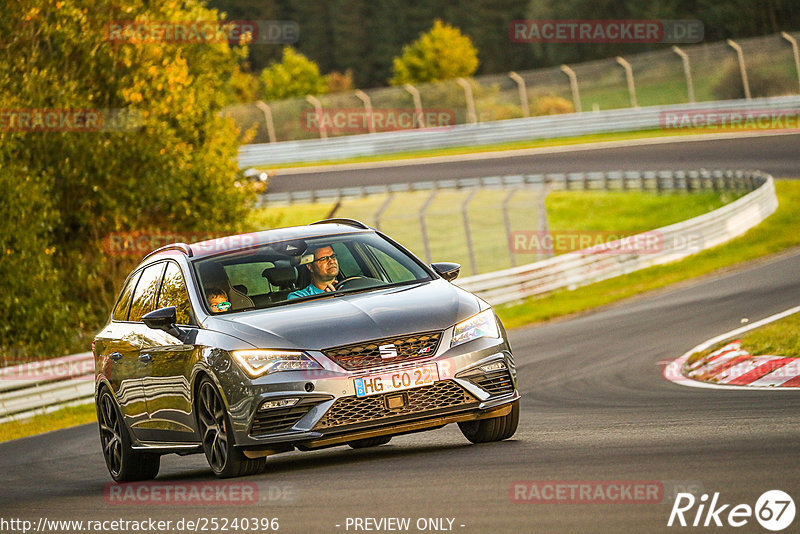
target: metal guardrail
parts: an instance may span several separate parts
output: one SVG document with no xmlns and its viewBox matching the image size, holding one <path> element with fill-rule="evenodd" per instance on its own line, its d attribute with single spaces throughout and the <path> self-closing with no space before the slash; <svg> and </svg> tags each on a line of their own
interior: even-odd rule
<svg viewBox="0 0 800 534">
<path fill-rule="evenodd" d="M 561 179 L 550 180 L 541 175 L 543 182 L 558 188 L 573 189 L 578 182 L 583 188 L 588 184 L 650 190 L 662 188 L 753 189 L 750 193 L 718 209 L 691 219 L 639 235 L 660 237 L 660 251 L 650 254 L 608 252 L 616 249 L 615 242 L 607 244 L 607 249 L 589 249 L 568 253 L 523 266 L 461 279 L 457 285 L 476 294 L 494 305 L 506 303 L 565 287 L 575 287 L 621 275 L 651 266 L 678 260 L 693 253 L 721 244 L 743 233 L 759 223 L 777 208 L 773 177 L 757 171 L 680 171 L 638 172 L 624 173 L 577 173 L 573 175 L 556 175 Z M 94 362 L 91 352 L 0 369 L 0 422 L 27 417 L 34 414 L 48 412 L 65 406 L 91 402 L 94 388 Z"/>
<path fill-rule="evenodd" d="M 657 106 L 512 119 L 477 124 L 458 125 L 449 129 L 407 130 L 329 138 L 246 145 L 239 150 L 239 167 L 244 168 L 307 161 L 332 161 L 363 156 L 371 156 L 424 150 L 487 145 L 534 139 L 567 137 L 596 134 L 664 128 L 664 114 L 674 112 L 745 111 L 786 111 L 800 108 L 800 95 L 789 96 Z"/>
<path fill-rule="evenodd" d="M 0 422 L 28 417 L 36 414 L 48 412 L 68 406 L 87 403 L 93 398 L 94 386 L 94 360 L 91 352 L 87 352 L 63 357 L 0 368 Z"/>
<path fill-rule="evenodd" d="M 648 267 L 675 261 L 697 252 L 722 244 L 752 228 L 774 212 L 778 204 L 772 176 L 758 172 L 727 171 L 722 175 L 730 180 L 742 179 L 753 182 L 759 186 L 748 194 L 716 210 L 688 220 L 629 238 L 629 243 L 655 238 L 661 244 L 656 251 L 649 253 L 634 252 L 625 254 L 625 244 L 618 240 L 601 247 L 571 252 L 522 266 L 461 279 L 456 285 L 476 294 L 493 305 L 503 304 L 562 288 L 574 288 L 632 272 Z"/>
</svg>

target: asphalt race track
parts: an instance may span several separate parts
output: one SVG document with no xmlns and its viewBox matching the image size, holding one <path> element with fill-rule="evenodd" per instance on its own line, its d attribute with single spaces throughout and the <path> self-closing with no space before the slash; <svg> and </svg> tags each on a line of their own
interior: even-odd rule
<svg viewBox="0 0 800 534">
<path fill-rule="evenodd" d="M 145 494 L 126 502 L 113 499 L 95 424 L 0 444 L 0 519 L 49 520 L 169 520 L 173 522 L 203 518 L 279 518 L 279 532 L 304 533 L 378 532 L 348 526 L 348 518 L 411 518 L 410 528 L 399 532 L 419 532 L 417 520 L 444 518 L 440 530 L 466 533 L 735 531 L 766 532 L 751 516 L 745 527 L 667 527 L 674 492 L 683 487 L 711 495 L 719 491 L 719 503 L 732 505 L 719 517 L 725 522 L 729 509 L 738 504 L 754 505 L 766 490 L 781 489 L 800 503 L 800 391 L 726 391 L 681 387 L 661 377 L 662 361 L 674 358 L 706 339 L 740 326 L 743 318 L 755 321 L 797 305 L 800 298 L 800 250 L 796 250 L 723 274 L 651 294 L 570 319 L 510 331 L 523 395 L 519 431 L 510 441 L 471 446 L 453 425 L 436 431 L 395 438 L 390 444 L 372 449 L 352 450 L 340 447 L 311 453 L 293 453 L 271 457 L 266 474 L 220 482 L 235 489 L 257 487 L 258 503 L 237 504 L 219 497 L 198 505 L 153 503 Z M 659 482 L 664 489 L 657 502 L 622 504 L 513 501 L 512 485 L 517 481 L 579 483 L 583 481 Z M 185 457 L 165 456 L 157 482 L 174 488 L 218 483 L 200 455 Z M 777 161 L 776 166 L 787 165 L 787 173 L 800 174 L 797 163 Z M 640 162 L 617 160 L 624 167 L 640 167 Z M 685 514 L 691 524 L 698 505 Z M 796 533 L 800 517 L 785 531 Z"/>
<path fill-rule="evenodd" d="M 557 152 L 548 152 L 529 155 L 503 155 L 497 158 L 483 159 L 473 157 L 467 160 L 393 166 L 383 166 L 379 163 L 374 166 L 341 170 L 305 171 L 295 175 L 280 170 L 270 181 L 269 192 L 273 193 L 366 185 L 440 180 L 501 175 L 601 171 L 605 170 L 718 169 L 756 169 L 771 173 L 774 177 L 798 177 L 798 156 L 800 152 L 800 133 L 786 135 L 771 135 L 671 142 L 598 149 L 587 145 L 571 147 L 559 147 Z"/>
</svg>

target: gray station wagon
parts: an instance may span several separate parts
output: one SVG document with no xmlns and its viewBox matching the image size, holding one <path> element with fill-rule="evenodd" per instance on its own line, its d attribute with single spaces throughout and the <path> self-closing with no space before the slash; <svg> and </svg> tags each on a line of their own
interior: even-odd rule
<svg viewBox="0 0 800 534">
<path fill-rule="evenodd" d="M 204 453 L 213 472 L 221 478 L 262 472 L 268 455 L 295 450 L 310 450 L 345 444 L 355 448 L 385 445 L 393 436 L 433 429 L 455 422 L 471 443 L 499 441 L 514 435 L 519 419 L 519 395 L 514 361 L 504 328 L 487 302 L 452 284 L 460 268 L 451 262 L 427 265 L 383 233 L 351 219 L 331 219 L 305 226 L 271 230 L 190 244 L 170 244 L 149 254 L 126 280 L 107 325 L 97 335 L 93 344 L 96 372 L 96 402 L 103 453 L 111 476 L 118 481 L 153 479 L 158 473 L 161 454 Z"/>
</svg>

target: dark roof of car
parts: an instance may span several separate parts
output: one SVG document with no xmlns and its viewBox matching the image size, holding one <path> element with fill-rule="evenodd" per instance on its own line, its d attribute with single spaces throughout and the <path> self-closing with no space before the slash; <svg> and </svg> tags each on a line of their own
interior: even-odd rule
<svg viewBox="0 0 800 534">
<path fill-rule="evenodd" d="M 173 243 L 150 252 L 145 259 L 164 253 L 168 255 L 176 253 L 185 255 L 194 259 L 201 258 L 219 253 L 246 249 L 272 243 L 347 233 L 354 233 L 372 231 L 370 227 L 357 221 L 346 219 L 330 219 L 311 223 L 310 225 L 281 228 L 228 236 L 202 241 L 190 244 L 180 243 Z"/>
</svg>

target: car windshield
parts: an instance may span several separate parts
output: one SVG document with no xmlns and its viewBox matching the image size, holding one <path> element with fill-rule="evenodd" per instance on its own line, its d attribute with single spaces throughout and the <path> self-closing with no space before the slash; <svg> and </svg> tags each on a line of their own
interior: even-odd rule
<svg viewBox="0 0 800 534">
<path fill-rule="evenodd" d="M 196 261 L 194 266 L 208 311 L 213 314 L 224 314 L 288 304 L 354 292 L 372 290 L 389 286 L 429 280 L 430 275 L 415 258 L 377 234 L 364 232 L 276 242 L 245 250 L 231 252 Z"/>
</svg>

